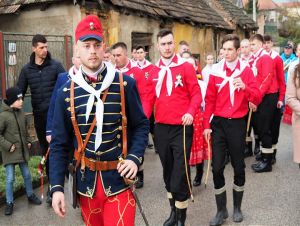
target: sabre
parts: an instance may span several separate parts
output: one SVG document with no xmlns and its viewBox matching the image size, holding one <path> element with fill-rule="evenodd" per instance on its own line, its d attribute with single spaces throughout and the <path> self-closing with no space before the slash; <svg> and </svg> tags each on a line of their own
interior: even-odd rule
<svg viewBox="0 0 300 226">
<path fill-rule="evenodd" d="M 246 138 L 246 142 L 250 142 L 251 140 L 251 136 L 249 134 L 251 119 L 253 111 L 254 110 L 250 109 L 247 122 Z"/>
<path fill-rule="evenodd" d="M 135 190 L 134 184 L 131 184 L 130 187 L 133 194 L 135 200 L 138 207 L 139 211 L 141 214 L 146 226 L 150 226 L 149 225 L 148 221 L 144 212 L 144 210 L 141 204 L 137 194 Z"/>
<path fill-rule="evenodd" d="M 210 169 L 211 161 L 211 150 L 210 139 L 209 137 L 207 141 L 208 147 L 208 162 L 206 174 L 205 181 L 205 189 L 208 181 L 208 177 Z"/>
</svg>

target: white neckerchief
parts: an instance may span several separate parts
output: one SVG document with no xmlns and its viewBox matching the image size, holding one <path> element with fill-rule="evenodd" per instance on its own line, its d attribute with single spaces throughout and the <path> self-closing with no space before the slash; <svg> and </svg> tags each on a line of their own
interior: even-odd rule
<svg viewBox="0 0 300 226">
<path fill-rule="evenodd" d="M 131 69 L 132 65 L 132 62 L 129 60 L 127 64 L 122 68 L 116 68 L 117 71 L 122 73 L 126 73 L 127 72 Z"/>
<path fill-rule="evenodd" d="M 260 57 L 264 55 L 268 55 L 268 53 L 262 48 L 259 50 L 254 54 L 252 56 L 249 62 L 249 66 L 251 66 L 251 68 L 255 77 L 258 75 L 258 71 L 256 66 L 257 62 L 260 58 Z M 252 62 L 253 61 L 252 65 L 250 62 Z"/>
<path fill-rule="evenodd" d="M 213 76 L 215 76 L 223 79 L 222 83 L 218 85 L 220 86 L 219 87 L 218 92 L 220 92 L 224 86 L 228 83 L 229 83 L 230 100 L 233 107 L 234 105 L 234 94 L 236 89 L 233 84 L 233 80 L 239 76 L 243 72 L 247 65 L 248 64 L 244 62 L 240 60 L 239 59 L 237 63 L 240 62 L 240 69 L 238 69 L 236 68 L 232 75 L 230 77 L 226 76 L 226 72 L 224 69 L 225 59 L 223 59 L 218 63 L 213 65 L 213 68 L 211 74 Z"/>
<path fill-rule="evenodd" d="M 149 60 L 143 59 L 145 60 L 141 62 L 139 61 L 138 60 L 137 66 L 141 69 L 143 69 L 149 66 L 150 64 L 151 66 L 151 62 L 147 61 Z"/>
<path fill-rule="evenodd" d="M 93 74 L 85 72 L 83 68 L 82 67 L 82 72 L 83 72 L 88 75 L 88 76 L 93 78 L 96 79 L 97 79 L 98 74 L 102 71 L 100 70 L 103 70 L 104 66 L 103 61 L 101 65 L 99 68 L 96 72 L 92 73 Z"/>
<path fill-rule="evenodd" d="M 105 62 L 104 64 L 106 65 L 107 69 L 107 73 L 104 78 L 101 88 L 99 90 L 95 90 L 92 86 L 88 84 L 84 77 L 82 73 L 82 67 L 81 65 L 78 71 L 74 76 L 73 72 L 69 71 L 71 78 L 74 82 L 75 83 L 87 92 L 90 93 L 86 108 L 86 122 L 87 124 L 94 102 L 96 97 L 97 101 L 96 106 L 96 112 L 95 114 L 97 122 L 95 144 L 95 151 L 98 149 L 102 142 L 102 130 L 103 122 L 104 108 L 104 104 L 101 99 L 100 97 L 101 93 L 109 87 L 112 83 L 114 79 L 116 70 L 115 69 L 112 64 Z"/>
<path fill-rule="evenodd" d="M 273 60 L 278 56 L 280 55 L 275 51 L 270 50 L 270 52 L 267 52 Z"/>
<path fill-rule="evenodd" d="M 159 63 L 162 61 L 162 58 L 158 61 L 156 65 L 160 68 L 160 70 L 158 74 L 158 79 L 156 87 L 156 94 L 158 98 L 160 95 L 161 90 L 164 78 L 167 73 L 166 86 L 168 95 L 170 96 L 172 92 L 173 83 L 172 78 L 172 74 L 170 69 L 171 67 L 175 67 L 181 65 L 185 62 L 182 58 L 178 58 L 177 57 L 178 61 L 177 63 L 173 62 L 175 55 L 174 56 L 172 59 L 170 64 L 166 66 Z"/>
</svg>

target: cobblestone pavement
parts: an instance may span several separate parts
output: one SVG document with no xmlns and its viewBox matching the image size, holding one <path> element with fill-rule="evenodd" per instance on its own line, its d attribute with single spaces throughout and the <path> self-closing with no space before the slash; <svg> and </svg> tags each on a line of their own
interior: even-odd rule
<svg viewBox="0 0 300 226">
<path fill-rule="evenodd" d="M 297 164 L 292 162 L 293 151 L 292 153 L 291 127 L 283 124 L 281 130 L 281 135 L 279 143 L 277 162 L 273 168 L 273 172 L 260 174 L 253 173 L 250 166 L 254 161 L 254 157 L 246 159 L 246 182 L 244 198 L 242 208 L 244 215 L 244 221 L 241 223 L 233 223 L 231 216 L 227 219 L 223 225 L 252 226 L 300 226 L 300 170 Z M 155 226 L 162 225 L 164 221 L 169 215 L 169 208 L 163 183 L 162 176 L 162 170 L 158 156 L 151 150 L 147 150 L 145 156 L 145 187 L 137 191 L 150 225 Z M 71 226 L 83 225 L 79 209 L 75 210 L 68 204 L 66 217 L 63 219 L 58 218 L 50 207 L 45 203 L 40 206 L 33 206 L 28 204 L 26 197 L 22 197 L 15 200 L 14 214 L 8 217 L 4 215 L 4 206 L 0 210 L 0 225 L 11 226 L 25 225 L 32 226 L 56 225 Z M 194 189 L 194 193 L 195 203 L 190 202 L 187 215 L 187 226 L 202 226 L 207 225 L 211 217 L 213 217 L 216 211 L 213 188 L 212 175 L 210 174 L 206 190 L 203 185 Z M 225 170 L 229 214 L 232 215 L 232 190 L 233 176 L 232 167 L 228 164 Z M 137 210 L 136 226 L 141 226 L 145 225 L 142 220 L 141 215 Z M 192 167 L 192 178 L 196 170 Z"/>
</svg>

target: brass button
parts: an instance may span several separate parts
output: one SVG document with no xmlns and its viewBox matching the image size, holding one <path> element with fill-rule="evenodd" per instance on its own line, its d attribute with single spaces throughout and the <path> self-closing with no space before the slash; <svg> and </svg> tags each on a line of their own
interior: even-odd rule
<svg viewBox="0 0 300 226">
<path fill-rule="evenodd" d="M 71 111 L 71 108 L 69 107 L 66 109 L 69 111 Z"/>
<path fill-rule="evenodd" d="M 66 86 L 63 90 L 65 93 L 67 90 Z"/>
<path fill-rule="evenodd" d="M 121 147 L 121 143 L 118 143 L 118 147 Z"/>
<path fill-rule="evenodd" d="M 119 135 L 118 133 L 117 138 L 120 139 L 121 137 L 120 133 Z"/>
<path fill-rule="evenodd" d="M 70 102 L 70 98 L 65 98 L 66 103 L 67 102 Z"/>
<path fill-rule="evenodd" d="M 127 85 L 127 81 L 124 81 L 123 84 L 125 87 Z"/>
<path fill-rule="evenodd" d="M 96 85 L 95 82 L 94 84 L 93 82 L 92 85 L 95 89 Z"/>
<path fill-rule="evenodd" d="M 102 152 L 98 151 L 97 150 L 96 155 L 100 156 L 98 155 L 101 155 L 101 153 Z"/>
<path fill-rule="evenodd" d="M 122 126 L 118 126 L 120 127 L 117 129 L 122 130 Z"/>
</svg>

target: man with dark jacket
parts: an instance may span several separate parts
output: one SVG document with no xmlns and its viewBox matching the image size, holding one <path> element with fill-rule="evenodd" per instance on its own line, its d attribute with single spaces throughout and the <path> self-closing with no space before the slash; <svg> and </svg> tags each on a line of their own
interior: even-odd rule
<svg viewBox="0 0 300 226">
<path fill-rule="evenodd" d="M 32 50 L 33 52 L 30 57 L 30 62 L 23 67 L 21 71 L 17 85 L 22 92 L 24 97 L 28 87 L 29 86 L 31 93 L 31 100 L 33 112 L 35 128 L 42 152 L 44 155 L 48 148 L 48 143 L 46 139 L 46 132 L 47 114 L 50 101 L 53 90 L 59 73 L 66 72 L 61 63 L 51 58 L 51 56 L 48 50 L 47 39 L 42 35 L 38 34 L 33 37 L 32 42 Z M 46 163 L 46 173 L 48 177 L 48 160 Z"/>
</svg>

